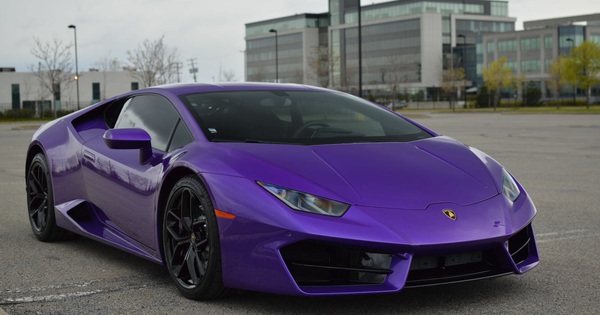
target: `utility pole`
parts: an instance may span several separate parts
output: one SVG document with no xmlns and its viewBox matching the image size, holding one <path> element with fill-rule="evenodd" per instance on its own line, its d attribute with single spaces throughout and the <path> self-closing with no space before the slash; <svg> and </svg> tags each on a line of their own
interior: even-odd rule
<svg viewBox="0 0 600 315">
<path fill-rule="evenodd" d="M 69 25 L 68 28 L 72 28 L 74 31 L 74 37 L 75 55 L 75 59 L 76 71 L 75 78 L 74 78 L 76 82 L 77 104 L 77 110 L 81 109 L 80 108 L 80 104 L 79 85 L 79 81 L 78 62 L 77 41 L 76 25 Z M 55 110 L 56 112 L 56 107 Z"/>
<path fill-rule="evenodd" d="M 175 64 L 177 75 L 177 83 L 180 83 L 181 82 L 180 77 L 180 70 L 181 64 L 180 62 L 176 62 Z"/>
<path fill-rule="evenodd" d="M 359 74 L 358 91 L 358 96 L 362 98 L 363 97 L 362 78 L 362 19 L 361 4 L 360 0 L 358 0 L 358 55 L 358 70 Z"/>
<path fill-rule="evenodd" d="M 195 65 L 195 60 L 196 62 L 197 58 L 190 58 L 192 59 L 188 59 L 190 68 L 189 71 L 190 74 L 192 74 L 194 81 L 194 82 L 198 82 L 197 81 L 196 73 L 198 72 L 198 70 Z"/>
</svg>

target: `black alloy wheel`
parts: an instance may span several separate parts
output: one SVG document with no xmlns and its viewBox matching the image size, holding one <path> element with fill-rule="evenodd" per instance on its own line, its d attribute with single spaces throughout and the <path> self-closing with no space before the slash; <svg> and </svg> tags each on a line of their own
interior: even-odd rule
<svg viewBox="0 0 600 315">
<path fill-rule="evenodd" d="M 219 235 L 217 222 L 212 203 L 206 189 L 195 176 L 187 176 L 178 181 L 172 189 L 170 193 L 164 213 L 163 226 L 163 247 L 165 264 L 178 289 L 185 297 L 200 300 L 212 299 L 224 295 L 225 291 L 222 281 L 221 258 Z"/>
<path fill-rule="evenodd" d="M 65 238 L 68 232 L 56 225 L 52 183 L 47 160 L 43 154 L 39 153 L 32 159 L 27 173 L 26 182 L 28 213 L 30 223 L 33 233 L 38 240 L 45 242 L 57 241 Z"/>
</svg>

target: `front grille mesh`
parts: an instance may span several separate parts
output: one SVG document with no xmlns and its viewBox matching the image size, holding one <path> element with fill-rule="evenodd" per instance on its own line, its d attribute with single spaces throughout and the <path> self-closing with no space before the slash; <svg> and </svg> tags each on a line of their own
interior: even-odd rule
<svg viewBox="0 0 600 315">
<path fill-rule="evenodd" d="M 390 254 L 370 252 L 363 249 L 311 241 L 304 241 L 286 246 L 280 250 L 282 257 L 292 276 L 299 286 L 336 286 L 359 285 L 373 285 L 382 284 L 393 271 L 390 269 L 392 257 Z M 498 276 L 515 272 L 513 265 L 517 265 L 527 260 L 531 253 L 531 248 L 533 240 L 531 227 L 527 226 L 512 236 L 505 242 L 510 258 L 500 246 L 493 247 L 467 252 L 431 256 L 417 254 L 413 256 L 405 287 L 415 287 L 464 281 Z"/>
<path fill-rule="evenodd" d="M 493 250 L 478 251 L 442 256 L 414 256 L 406 283 L 406 287 L 410 287 L 430 285 L 444 283 L 464 281 L 472 279 L 483 278 L 501 274 L 505 272 L 501 268 L 496 255 Z"/>
<path fill-rule="evenodd" d="M 385 282 L 386 276 L 392 273 L 390 267 L 392 255 L 366 252 L 362 250 L 343 246 L 306 241 L 290 245 L 281 249 L 282 256 L 296 283 L 300 286 L 327 286 L 360 285 L 379 284 Z"/>
<path fill-rule="evenodd" d="M 505 259 L 499 258 L 504 256 L 503 251 L 491 249 L 469 252 L 458 254 L 439 256 L 424 256 L 414 255 L 406 285 L 407 287 L 416 286 L 421 286 L 453 282 L 457 282 L 482 278 L 492 277 L 513 272 L 512 264 Z M 530 225 L 529 225 L 513 235 L 508 239 L 507 244 L 508 251 L 515 265 L 520 264 L 528 258 L 530 254 L 530 245 L 532 241 L 532 230 Z"/>
</svg>

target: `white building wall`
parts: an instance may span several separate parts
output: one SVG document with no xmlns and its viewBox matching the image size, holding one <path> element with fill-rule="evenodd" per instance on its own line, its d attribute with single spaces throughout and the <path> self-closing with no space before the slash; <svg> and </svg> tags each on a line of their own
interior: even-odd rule
<svg viewBox="0 0 600 315">
<path fill-rule="evenodd" d="M 133 82 L 139 82 L 129 72 L 123 71 L 115 71 L 111 72 L 81 72 L 79 81 L 80 103 L 81 108 L 88 106 L 94 103 L 131 90 Z M 33 73 L 27 72 L 0 72 L 0 111 L 12 108 L 12 93 L 11 89 L 13 84 L 19 84 L 20 100 L 20 109 L 24 101 L 51 101 L 52 97 L 51 93 L 41 85 L 39 80 Z M 73 110 L 77 108 L 77 94 L 75 80 L 63 84 L 61 91 L 61 109 L 66 110 Z M 93 94 L 92 83 L 100 83 L 100 99 L 96 100 L 92 99 Z"/>
<path fill-rule="evenodd" d="M 435 86 L 440 87 L 442 83 L 443 55 L 442 44 L 442 15 L 433 13 L 429 14 L 421 14 L 421 80 L 420 86 L 429 87 Z"/>
</svg>

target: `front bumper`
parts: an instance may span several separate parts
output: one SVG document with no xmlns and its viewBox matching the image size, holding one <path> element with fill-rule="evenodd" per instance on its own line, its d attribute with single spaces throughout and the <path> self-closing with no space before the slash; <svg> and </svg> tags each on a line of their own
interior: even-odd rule
<svg viewBox="0 0 600 315">
<path fill-rule="evenodd" d="M 537 265 L 539 260 L 533 229 L 531 223 L 536 212 L 535 207 L 525 192 L 513 203 L 501 195 L 473 205 L 435 204 L 424 210 L 405 210 L 352 206 L 341 219 L 292 211 L 279 202 L 266 202 L 259 188 L 255 193 L 250 191 L 243 200 L 233 200 L 227 196 L 213 196 L 216 208 L 236 215 L 235 219 L 219 218 L 224 283 L 227 287 L 289 295 L 336 295 L 398 292 L 403 288 L 473 280 L 503 275 L 524 273 Z M 446 209 L 453 209 L 457 216 L 455 222 L 442 213 Z M 218 188 L 212 192 L 226 191 Z"/>
</svg>

